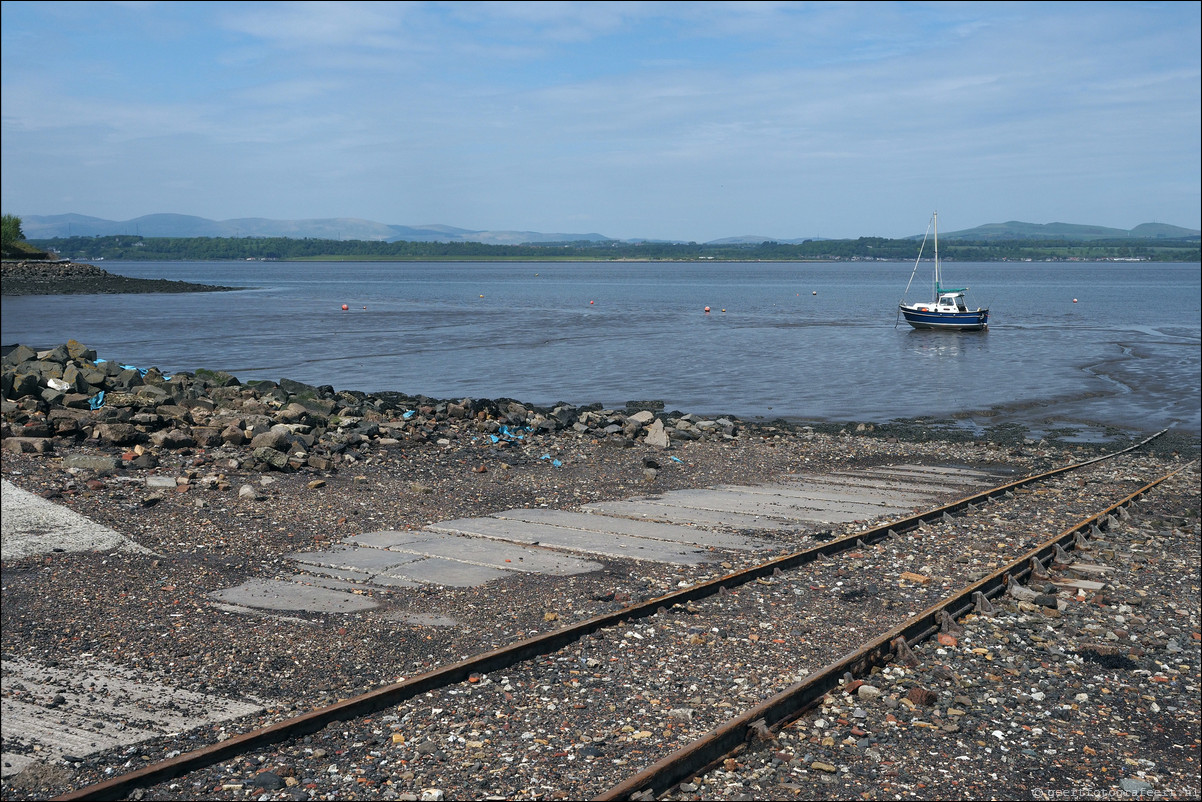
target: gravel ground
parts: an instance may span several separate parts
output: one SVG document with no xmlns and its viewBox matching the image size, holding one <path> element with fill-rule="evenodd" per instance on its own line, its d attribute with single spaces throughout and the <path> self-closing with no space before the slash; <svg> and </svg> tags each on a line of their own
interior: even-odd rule
<svg viewBox="0 0 1202 802">
<path fill-rule="evenodd" d="M 499 447 L 468 440 L 381 449 L 336 474 L 249 475 L 220 452 L 172 454 L 155 471 L 186 479 L 177 493 L 154 492 L 140 483 L 66 472 L 54 456 L 4 453 L 3 477 L 119 530 L 160 556 L 113 554 L 47 555 L 3 564 L 3 655 L 70 661 L 105 658 L 182 689 L 280 700 L 263 716 L 73 764 L 27 772 L 4 785 L 5 798 L 42 798 L 374 687 L 744 566 L 750 558 L 729 553 L 707 568 L 683 570 L 630 561 L 606 561 L 606 570 L 576 577 L 525 577 L 474 589 L 428 589 L 377 594 L 381 607 L 363 614 L 249 618 L 220 612 L 206 603 L 206 593 L 255 577 L 285 576 L 294 570 L 283 554 L 364 532 L 409 528 L 521 506 L 561 508 L 675 488 L 767 482 L 789 475 L 899 462 L 966 465 L 1018 476 L 1088 457 L 1089 448 L 1031 443 L 911 441 L 768 426 L 747 429 L 735 440 L 679 443 L 670 451 L 679 464 L 646 447 L 617 449 L 566 433 Z M 148 792 L 146 798 L 573 798 L 596 788 L 598 763 L 614 783 L 658 750 L 684 743 L 755 701 L 995 565 L 1038 535 L 1052 535 L 1080 519 L 1089 490 L 1122 495 L 1182 462 L 1178 448 L 1162 445 L 1151 455 L 1047 488 L 1060 502 L 1040 520 L 1023 519 L 1023 497 L 810 572 L 782 576 L 583 641 L 543 660 L 422 697 L 370 721 L 349 723 Z M 800 730 L 782 733 L 777 746 L 703 778 L 681 798 L 847 797 L 1028 795 L 1069 776 L 1053 759 L 1094 767 L 1095 788 L 1117 788 L 1124 779 L 1169 794 L 1191 776 L 1197 789 L 1198 475 L 1192 470 L 1139 509 L 1108 550 L 1124 570 L 1107 602 L 1069 604 L 1059 618 L 1021 609 L 968 625 L 960 646 L 937 658 L 973 685 L 946 689 L 918 672 L 870 678 L 883 694 L 861 716 L 833 709 L 818 741 Z M 1124 657 L 1137 664 L 1096 677 L 1070 649 L 1087 637 L 1108 642 L 1119 637 Z M 1055 718 L 1069 690 L 1093 699 L 1076 729 L 1091 734 L 1096 766 L 1058 743 L 1075 719 Z M 939 714 L 920 726 L 904 704 L 887 705 L 909 681 L 937 689 Z M 1123 704 L 1104 708 L 1127 735 L 1097 738 L 1104 686 Z M 981 700 L 980 685 L 1014 678 L 1023 688 Z M 935 577 L 931 584 L 910 586 L 888 579 L 902 568 Z M 814 542 L 800 533 L 753 533 L 779 538 L 784 553 Z M 1034 721 L 1040 735 L 1019 736 L 1001 716 Z M 1177 726 L 1138 711 L 1149 695 Z M 1026 536 L 998 541 L 994 527 L 1018 522 Z M 642 460 L 652 455 L 664 465 L 652 484 L 644 478 Z M 239 499 L 236 488 L 249 480 L 260 488 L 258 501 Z M 1034 662 L 1027 650 L 1056 647 L 1065 655 Z M 453 618 L 451 627 L 409 623 L 418 616 Z M 1096 631 L 1077 615 L 1099 615 L 1110 630 Z M 1027 771 L 1034 761 L 1049 773 L 1038 787 Z M 949 738 L 936 750 L 910 737 Z"/>
<path fill-rule="evenodd" d="M 930 641 L 915 649 L 919 667 L 891 666 L 824 698 L 823 705 L 780 733 L 774 743 L 682 786 L 670 799 L 933 799 L 1084 799 L 1117 798 L 1195 799 L 1199 797 L 1199 686 L 1200 682 L 1198 473 L 1192 469 L 1135 505 L 1132 517 L 1111 528 L 1080 557 L 1112 569 L 1103 594 L 1061 595 L 1064 601 L 1055 611 L 1007 598 L 994 616 L 967 616 L 962 631 L 942 642 Z"/>
</svg>

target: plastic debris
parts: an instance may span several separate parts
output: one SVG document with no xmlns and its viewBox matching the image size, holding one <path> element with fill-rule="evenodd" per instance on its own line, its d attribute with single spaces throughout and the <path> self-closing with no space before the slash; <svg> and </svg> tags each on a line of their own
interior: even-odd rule
<svg viewBox="0 0 1202 802">
<path fill-rule="evenodd" d="M 143 377 L 147 374 L 149 369 L 145 368 L 140 368 L 135 366 L 123 364 L 119 364 L 119 367 L 123 370 L 135 370 Z M 99 365 L 108 362 L 104 359 L 95 359 L 94 364 Z M 172 376 L 163 374 L 163 379 L 167 381 L 171 380 Z"/>
</svg>

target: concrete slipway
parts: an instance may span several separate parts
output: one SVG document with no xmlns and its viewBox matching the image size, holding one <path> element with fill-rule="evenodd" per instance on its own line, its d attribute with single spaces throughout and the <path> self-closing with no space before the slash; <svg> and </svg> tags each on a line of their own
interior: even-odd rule
<svg viewBox="0 0 1202 802">
<path fill-rule="evenodd" d="M 967 494 L 971 488 L 992 484 L 986 474 L 969 470 L 902 465 L 808 477 L 769 486 L 725 486 L 674 491 L 620 501 L 584 505 L 579 511 L 516 508 L 480 518 L 440 522 L 417 531 L 378 531 L 346 539 L 323 550 L 289 554 L 297 573 L 288 579 L 258 578 L 210 594 L 219 609 L 250 615 L 287 616 L 298 612 L 345 613 L 371 609 L 376 603 L 357 592 L 369 587 L 474 586 L 516 573 L 566 575 L 599 571 L 605 558 L 623 558 L 694 567 L 716 559 L 713 550 L 768 551 L 777 544 L 741 531 L 820 530 L 842 522 L 887 520 Z M 49 762 L 139 742 L 162 733 L 231 719 L 261 709 L 266 700 L 213 698 L 129 678 L 121 667 L 90 660 L 66 669 L 20 659 L 3 661 L 3 774 L 8 777 L 35 759 Z M 117 532 L 3 482 L 2 558 L 12 559 L 53 551 L 145 550 Z"/>
</svg>

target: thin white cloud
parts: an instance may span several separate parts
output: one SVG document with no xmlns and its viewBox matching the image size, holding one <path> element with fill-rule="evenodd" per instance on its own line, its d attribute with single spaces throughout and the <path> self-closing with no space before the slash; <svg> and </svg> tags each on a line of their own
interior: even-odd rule
<svg viewBox="0 0 1202 802">
<path fill-rule="evenodd" d="M 3 5 L 3 196 L 5 207 L 36 213 L 74 211 L 118 218 L 169 210 L 215 217 L 362 217 L 394 223 L 441 222 L 473 228 L 565 228 L 569 219 L 609 234 L 707 239 L 755 230 L 771 236 L 858 235 L 865 215 L 889 220 L 871 227 L 884 235 L 909 233 L 914 194 L 941 189 L 969 214 L 1021 218 L 1050 207 L 1100 216 L 1098 198 L 1110 203 L 1104 219 L 1076 219 L 1111 226 L 1152 220 L 1198 226 L 1199 12 L 1188 4 L 720 3 L 535 3 L 171 3 L 103 16 L 92 3 L 74 17 L 56 3 Z M 51 29 L 66 39 L 50 59 L 35 44 Z M 98 208 L 60 208 L 90 187 Z M 164 208 L 155 186 L 188 208 Z M 1123 198 L 1102 183 L 1121 180 L 1128 191 Z"/>
</svg>

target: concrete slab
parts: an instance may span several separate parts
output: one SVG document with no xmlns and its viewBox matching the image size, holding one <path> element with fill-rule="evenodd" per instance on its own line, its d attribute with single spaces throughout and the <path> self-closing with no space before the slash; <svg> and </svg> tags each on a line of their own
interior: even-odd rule
<svg viewBox="0 0 1202 802">
<path fill-rule="evenodd" d="M 390 549 L 396 547 L 402 547 L 428 538 L 430 534 L 428 530 L 382 530 L 357 535 L 347 541 L 360 546 L 365 546 Z"/>
<path fill-rule="evenodd" d="M 908 481 L 898 478 L 872 477 L 850 474 L 792 477 L 783 480 L 779 483 L 786 486 L 802 486 L 823 487 L 840 489 L 849 487 L 867 491 L 897 492 L 902 491 L 931 498 L 947 494 L 947 485 L 943 482 L 928 482 Z"/>
<path fill-rule="evenodd" d="M 268 579 L 251 579 L 236 587 L 212 592 L 210 596 L 219 601 L 231 604 L 273 610 L 306 611 L 337 613 L 354 612 L 374 608 L 377 604 L 368 598 L 343 591 L 303 585 L 291 581 Z"/>
<path fill-rule="evenodd" d="M 411 579 L 401 576 L 393 576 L 386 574 L 378 574 L 370 579 L 370 584 L 387 588 L 413 588 L 425 586 L 431 583 Z"/>
<path fill-rule="evenodd" d="M 808 485 L 785 486 L 781 485 L 770 485 L 754 487 L 719 485 L 714 490 L 738 492 L 753 496 L 815 502 L 826 505 L 836 501 L 860 508 L 880 508 L 886 514 L 892 512 L 909 512 L 913 504 L 909 495 L 897 490 L 889 491 L 874 490 L 868 491 L 852 486 L 837 488 L 818 488 Z"/>
<path fill-rule="evenodd" d="M 17 487 L 6 480 L 0 480 L 0 559 L 9 560 L 57 551 L 68 552 L 100 552 L 119 551 L 152 554 L 150 550 L 142 547 L 115 530 L 95 522 L 62 505 L 56 504 Z"/>
<path fill-rule="evenodd" d="M 963 481 L 969 483 L 991 483 L 991 478 L 989 474 L 975 469 L 950 466 L 918 465 L 913 464 L 902 464 L 898 465 L 877 466 L 876 470 L 886 470 L 900 475 L 944 477 L 957 481 Z"/>
<path fill-rule="evenodd" d="M 659 503 L 684 507 L 757 514 L 792 520 L 828 523 L 847 522 L 870 519 L 881 515 L 880 509 L 836 502 L 806 501 L 781 497 L 766 497 L 744 492 L 703 490 L 681 490 L 663 494 Z"/>
<path fill-rule="evenodd" d="M 346 568 L 339 568 L 310 564 L 301 564 L 302 568 L 311 574 L 317 574 L 327 577 L 331 577 L 353 583 L 361 587 L 363 583 L 368 582 L 372 576 L 369 572 Z"/>
<path fill-rule="evenodd" d="M 419 559 L 418 555 L 384 549 L 349 545 L 337 545 L 327 550 L 315 552 L 298 552 L 287 555 L 291 559 L 303 564 L 363 572 L 370 575 L 384 571 L 393 566 Z"/>
<path fill-rule="evenodd" d="M 667 542 L 602 532 L 588 531 L 499 518 L 461 519 L 432 525 L 428 528 L 436 531 L 466 534 L 482 537 L 561 548 L 587 553 L 615 557 L 654 561 L 683 565 L 696 565 L 712 560 L 708 553 Z"/>
<path fill-rule="evenodd" d="M 730 532 L 739 529 L 803 531 L 821 525 L 895 517 L 954 494 L 963 483 L 981 483 L 985 474 L 959 469 L 932 469 L 921 466 L 887 466 L 875 469 L 817 476 L 800 475 L 768 486 L 725 486 L 676 491 L 622 501 L 589 504 L 580 513 L 543 508 L 506 510 L 483 518 L 440 522 L 418 530 L 384 530 L 356 536 L 325 550 L 289 554 L 304 573 L 284 581 L 258 579 L 213 595 L 215 603 L 243 613 L 258 609 L 348 612 L 376 606 L 356 591 L 365 587 L 391 588 L 436 585 L 455 587 L 476 586 L 520 572 L 562 576 L 600 570 L 603 564 L 564 552 L 652 561 L 689 566 L 715 560 L 714 550 L 776 550 L 776 541 Z"/>
<path fill-rule="evenodd" d="M 37 749 L 38 759 L 28 758 L 21 767 L 33 762 L 57 762 L 63 755 L 81 757 L 117 746 L 144 741 L 163 733 L 125 725 L 118 729 L 114 727 L 106 732 L 96 730 L 93 719 L 73 713 L 58 711 L 49 707 L 14 701 L 0 698 L 0 739 L 4 744 L 5 761 L 0 770 L 6 778 L 10 771 L 17 768 L 8 757 L 14 749 L 23 751 Z"/>
<path fill-rule="evenodd" d="M 229 613 L 260 618 L 269 618 L 280 621 L 292 622 L 301 625 L 313 627 L 321 626 L 319 623 L 295 616 L 282 615 L 272 611 L 213 601 L 211 605 L 214 609 Z"/>
<path fill-rule="evenodd" d="M 918 501 L 930 502 L 941 494 L 929 488 L 916 489 L 905 485 L 880 486 L 854 481 L 809 481 L 792 480 L 775 484 L 753 487 L 745 487 L 721 485 L 715 489 L 741 489 L 750 492 L 759 492 L 793 494 L 801 494 L 811 497 L 833 500 L 851 497 L 864 503 L 879 503 L 908 505 Z"/>
<path fill-rule="evenodd" d="M 580 509 L 590 513 L 669 523 L 739 529 L 753 529 L 777 531 L 784 530 L 794 531 L 805 528 L 804 523 L 754 515 L 680 507 L 662 504 L 651 498 L 639 498 L 626 501 L 598 502 L 585 505 Z"/>
<path fill-rule="evenodd" d="M 0 738 L 3 742 L 3 776 L 8 777 L 33 762 L 55 763 L 67 756 L 81 758 L 112 747 L 134 744 L 153 737 L 184 732 L 261 711 L 265 706 L 257 700 L 234 700 L 197 693 L 152 682 L 134 680 L 126 668 L 102 662 L 89 662 L 65 668 L 19 658 L 2 662 L 3 697 L 0 701 Z"/>
<path fill-rule="evenodd" d="M 404 553 L 429 557 L 440 557 L 450 560 L 501 569 L 557 575 L 571 575 L 591 572 L 603 568 L 600 563 L 574 558 L 555 551 L 492 540 L 422 530 L 419 537 L 410 532 L 384 532 L 370 533 L 356 537 L 355 542 L 389 544 L 381 547 L 391 553 Z M 399 535 L 397 543 L 390 535 Z"/>
<path fill-rule="evenodd" d="M 510 571 L 440 558 L 425 558 L 395 567 L 374 577 L 371 581 L 375 584 L 388 585 L 394 580 L 413 581 L 428 585 L 439 585 L 453 587 L 472 587 L 482 585 L 494 580 L 513 575 Z"/>
<path fill-rule="evenodd" d="M 297 584 L 347 592 L 363 591 L 363 581 L 350 581 L 324 576 L 317 576 L 307 573 L 302 573 L 285 578 Z"/>
<path fill-rule="evenodd" d="M 922 466 L 880 466 L 853 472 L 836 472 L 831 475 L 840 476 L 851 475 L 888 480 L 947 489 L 958 486 L 976 487 L 993 484 L 987 475 L 979 472 L 954 469 L 929 469 Z"/>
<path fill-rule="evenodd" d="M 594 532 L 616 534 L 661 541 L 735 550 L 756 550 L 770 548 L 775 545 L 768 541 L 745 536 L 721 533 L 701 528 L 656 522 L 541 508 L 533 509 L 523 508 L 494 513 L 492 517 Z"/>
</svg>

